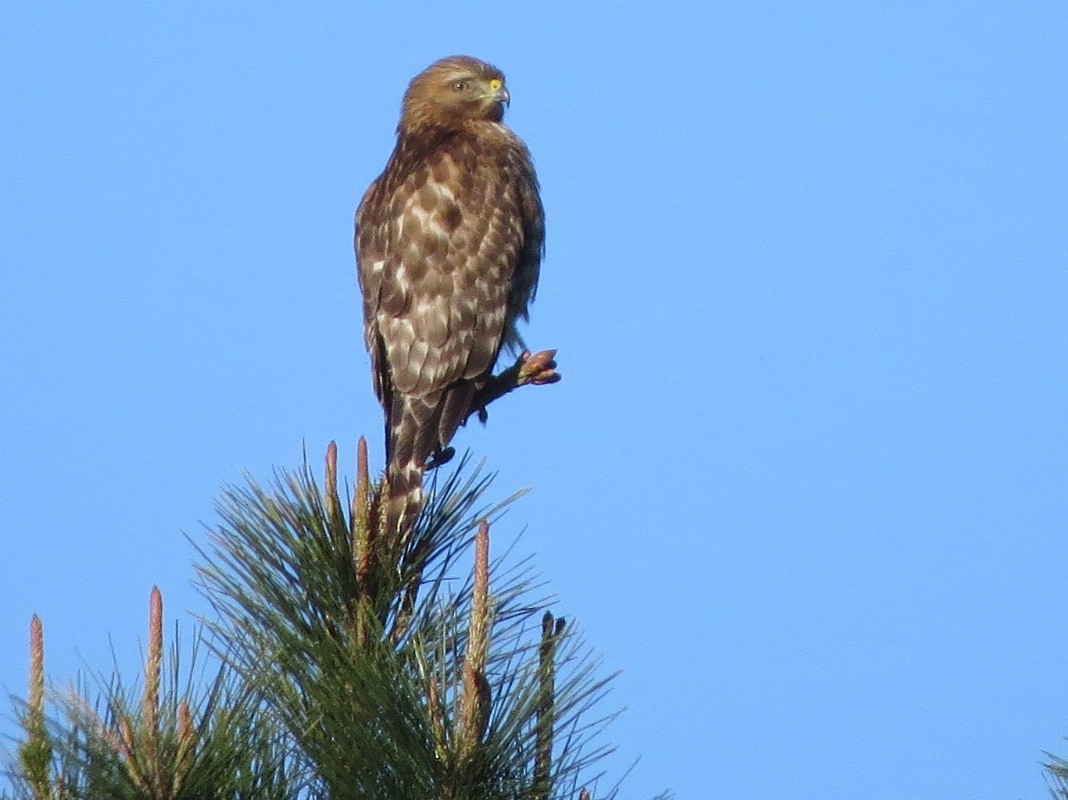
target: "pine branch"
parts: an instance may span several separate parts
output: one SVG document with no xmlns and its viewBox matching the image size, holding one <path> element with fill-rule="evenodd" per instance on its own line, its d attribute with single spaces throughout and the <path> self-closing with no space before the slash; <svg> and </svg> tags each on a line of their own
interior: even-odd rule
<svg viewBox="0 0 1068 800">
<path fill-rule="evenodd" d="M 53 703 L 53 717 L 46 716 L 43 688 L 43 637 L 38 619 L 31 626 L 31 688 L 24 719 L 28 740 L 20 748 L 22 770 L 11 777 L 20 795 L 37 800 L 99 800 L 105 798 L 144 800 L 291 800 L 298 796 L 303 782 L 294 771 L 297 761 L 276 727 L 250 704 L 251 695 L 221 669 L 202 694 L 192 690 L 180 671 L 177 641 L 169 659 L 163 655 L 162 597 L 154 587 L 150 599 L 149 641 L 143 669 L 144 685 L 139 698 L 127 691 L 118 673 L 98 681 L 97 697 L 83 679 Z M 189 673 L 201 675 L 194 642 Z M 48 742 L 47 760 L 40 758 Z"/>
<path fill-rule="evenodd" d="M 38 619 L 32 624 L 30 698 L 20 716 L 27 734 L 13 778 L 20 800 L 193 800 L 387 800 L 561 800 L 575 798 L 597 760 L 610 750 L 596 741 L 610 716 L 595 713 L 609 682 L 571 629 L 550 614 L 538 625 L 546 602 L 525 558 L 517 562 L 507 550 L 490 558 L 490 527 L 513 499 L 491 506 L 482 499 L 491 479 L 462 459 L 455 473 L 432 475 L 424 508 L 407 541 L 381 535 L 378 489 L 368 476 L 366 444 L 360 441 L 352 499 L 342 503 L 335 445 L 328 447 L 321 490 L 306 462 L 296 475 L 277 470 L 272 487 L 228 488 L 218 503 L 221 519 L 197 569 L 202 589 L 218 615 L 204 624 L 211 633 L 210 646 L 225 665 L 202 692 L 180 679 L 178 643 L 164 649 L 162 596 L 154 587 L 150 595 L 148 637 L 138 691 L 128 691 L 117 672 L 93 692 L 84 684 L 53 702 L 49 718 L 43 688 L 43 637 Z"/>
<path fill-rule="evenodd" d="M 19 758 L 25 780 L 35 800 L 46 800 L 51 797 L 51 765 L 53 753 L 52 741 L 46 729 L 44 698 L 44 653 L 43 630 L 41 620 L 34 614 L 30 628 L 30 675 L 28 701 L 22 723 L 26 733 L 26 741 L 19 746 Z"/>
<path fill-rule="evenodd" d="M 218 504 L 222 518 L 198 571 L 202 589 L 220 615 L 212 625 L 216 648 L 280 719 L 332 797 L 527 800 L 565 791 L 607 748 L 591 745 L 606 718 L 587 718 L 603 695 L 606 682 L 593 676 L 598 666 L 555 626 L 549 660 L 529 637 L 545 605 L 525 565 L 509 566 L 489 557 L 489 524 L 506 506 L 480 507 L 489 479 L 467 470 L 466 458 L 450 476 L 435 473 L 428 487 L 427 502 L 407 541 L 399 543 L 375 530 L 377 490 L 366 477 L 366 455 L 361 445 L 354 499 L 347 510 L 338 496 L 336 447 L 329 447 L 322 491 L 306 465 L 297 476 L 278 471 L 274 488 L 229 489 Z M 362 602 L 375 613 L 352 616 L 345 611 Z M 474 544 L 474 568 L 456 568 Z"/>
</svg>

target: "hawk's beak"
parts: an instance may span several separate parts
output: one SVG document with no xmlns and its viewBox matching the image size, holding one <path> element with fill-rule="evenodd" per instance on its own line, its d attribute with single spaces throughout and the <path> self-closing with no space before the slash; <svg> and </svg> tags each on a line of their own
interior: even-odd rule
<svg viewBox="0 0 1068 800">
<path fill-rule="evenodd" d="M 496 78 L 489 81 L 486 87 L 487 91 L 483 98 L 484 101 L 499 103 L 504 106 L 508 106 L 510 102 L 510 95 L 502 80 Z"/>
</svg>

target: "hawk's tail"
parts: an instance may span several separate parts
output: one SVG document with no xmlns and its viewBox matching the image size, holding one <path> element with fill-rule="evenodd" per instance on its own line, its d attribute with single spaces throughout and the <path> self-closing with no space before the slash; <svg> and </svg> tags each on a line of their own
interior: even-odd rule
<svg viewBox="0 0 1068 800">
<path fill-rule="evenodd" d="M 388 530 L 406 539 L 423 505 L 422 480 L 426 461 L 436 444 L 429 435 L 436 427 L 433 423 L 437 403 L 435 398 L 395 395 L 386 419 L 387 461 L 386 477 L 388 485 L 387 504 L 385 512 Z"/>
<path fill-rule="evenodd" d="M 387 472 L 388 488 L 388 497 L 385 511 L 387 530 L 396 532 L 401 538 L 407 538 L 423 506 L 423 496 L 422 485 L 423 469 L 413 464 L 403 464 L 391 465 Z"/>
<path fill-rule="evenodd" d="M 437 453 L 447 447 L 458 427 L 466 417 L 476 385 L 467 381 L 455 384 L 444 390 L 420 396 L 394 394 L 386 420 L 388 498 L 386 512 L 388 530 L 397 531 L 403 537 L 407 537 L 423 506 L 423 475 L 428 461 Z"/>
</svg>

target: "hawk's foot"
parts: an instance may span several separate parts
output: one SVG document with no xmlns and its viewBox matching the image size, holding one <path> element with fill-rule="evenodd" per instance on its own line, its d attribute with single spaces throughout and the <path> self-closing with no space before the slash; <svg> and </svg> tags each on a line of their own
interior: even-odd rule
<svg viewBox="0 0 1068 800">
<path fill-rule="evenodd" d="M 517 388 L 528 384 L 543 385 L 555 383 L 562 378 L 556 371 L 557 364 L 555 358 L 557 350 L 553 349 L 532 354 L 528 351 L 524 351 L 512 366 L 501 373 L 488 378 L 475 394 L 466 416 L 476 415 L 483 424 L 488 417 L 487 408 L 490 404 Z"/>
<path fill-rule="evenodd" d="M 562 377 L 556 371 L 557 364 L 555 360 L 557 350 L 553 349 L 539 352 L 533 355 L 526 351 L 522 353 L 519 359 L 520 366 L 516 380 L 516 385 L 520 386 L 529 383 L 540 385 L 555 383 Z"/>
</svg>

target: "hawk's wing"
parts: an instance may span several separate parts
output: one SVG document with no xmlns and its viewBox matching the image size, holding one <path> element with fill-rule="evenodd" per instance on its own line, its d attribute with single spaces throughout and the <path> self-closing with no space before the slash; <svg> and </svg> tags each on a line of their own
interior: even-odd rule
<svg viewBox="0 0 1068 800">
<path fill-rule="evenodd" d="M 356 249 L 364 301 L 365 340 L 371 356 L 376 391 L 386 413 L 389 472 L 420 470 L 435 450 L 446 447 L 468 412 L 477 386 L 487 378 L 503 345 L 517 344 L 516 320 L 524 316 L 536 285 L 543 240 L 542 213 L 532 166 L 525 148 L 507 128 L 494 125 L 492 142 L 457 135 L 430 148 L 418 149 L 399 143 L 383 175 L 369 188 L 356 214 Z"/>
</svg>

